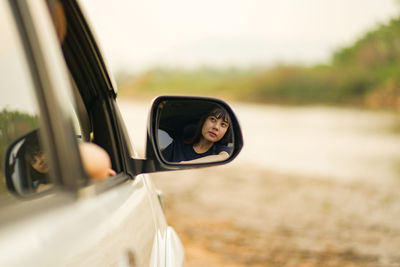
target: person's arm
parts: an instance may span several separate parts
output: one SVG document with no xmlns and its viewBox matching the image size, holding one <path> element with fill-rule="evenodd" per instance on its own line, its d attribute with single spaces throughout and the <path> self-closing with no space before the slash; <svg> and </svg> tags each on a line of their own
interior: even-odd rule
<svg viewBox="0 0 400 267">
<path fill-rule="evenodd" d="M 105 150 L 99 146 L 95 144 L 91 143 L 80 143 L 79 148 L 84 168 L 89 177 L 93 180 L 99 180 L 97 181 L 103 180 L 110 176 L 115 176 L 116 172 L 111 168 L 111 161 L 109 156 Z"/>
<path fill-rule="evenodd" d="M 214 162 L 223 161 L 229 158 L 229 154 L 225 151 L 221 151 L 219 154 L 215 155 L 206 156 L 201 158 L 196 159 L 187 161 L 182 161 L 179 163 L 183 164 L 202 163 Z"/>
</svg>

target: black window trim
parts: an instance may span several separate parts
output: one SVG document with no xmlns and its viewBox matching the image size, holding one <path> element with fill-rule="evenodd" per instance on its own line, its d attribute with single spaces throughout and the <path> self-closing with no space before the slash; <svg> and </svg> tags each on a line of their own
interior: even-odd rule
<svg viewBox="0 0 400 267">
<path fill-rule="evenodd" d="M 92 108 L 94 98 L 99 103 L 106 112 L 104 117 L 108 133 L 109 142 L 114 147 L 108 148 L 108 152 L 114 161 L 114 167 L 116 167 L 118 172 L 124 172 L 130 178 L 134 178 L 133 172 L 129 169 L 131 158 L 131 151 L 132 147 L 128 137 L 126 129 L 117 104 L 115 100 L 117 91 L 111 75 L 108 71 L 99 48 L 88 24 L 83 14 L 79 5 L 76 1 L 60 0 L 67 12 L 67 22 L 71 15 L 73 19 L 71 27 L 81 32 L 74 33 L 76 39 L 79 43 L 79 49 L 72 49 L 68 46 L 75 45 L 66 37 L 63 45 L 64 55 L 70 56 L 68 50 L 83 53 L 77 59 L 82 60 L 82 57 L 86 57 L 83 61 L 89 63 L 84 66 L 88 81 L 84 81 L 81 77 L 74 79 L 78 89 L 91 87 L 89 91 L 92 95 L 90 100 L 86 99 L 86 105 L 88 109 Z M 71 68 L 73 65 L 78 66 L 77 62 L 72 62 L 67 59 L 67 64 Z M 90 115 L 90 110 L 87 111 Z"/>
</svg>

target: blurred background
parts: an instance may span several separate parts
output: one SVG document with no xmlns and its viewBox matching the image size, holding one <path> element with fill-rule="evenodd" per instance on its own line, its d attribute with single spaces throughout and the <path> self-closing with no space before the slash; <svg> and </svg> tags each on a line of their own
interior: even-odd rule
<svg viewBox="0 0 400 267">
<path fill-rule="evenodd" d="M 302 0 L 271 1 L 267 0 L 178 0 L 162 1 L 114 0 L 81 0 L 104 51 L 119 88 L 118 101 L 134 145 L 143 157 L 147 112 L 153 97 L 163 94 L 177 94 L 211 96 L 228 101 L 234 109 L 241 123 L 245 144 L 243 151 L 235 161 L 226 166 L 151 175 L 153 182 L 165 192 L 167 217 L 182 239 L 186 250 L 187 266 L 334 266 L 400 266 L 400 226 L 400 126 L 400 2 L 393 0 Z"/>
</svg>

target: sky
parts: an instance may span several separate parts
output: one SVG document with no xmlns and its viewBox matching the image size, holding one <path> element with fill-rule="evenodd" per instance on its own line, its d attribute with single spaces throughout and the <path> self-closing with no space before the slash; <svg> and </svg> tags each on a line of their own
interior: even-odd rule
<svg viewBox="0 0 400 267">
<path fill-rule="evenodd" d="M 222 0 L 104 0 L 79 0 L 89 18 L 109 64 L 114 71 L 127 71 L 140 72 L 153 67 L 162 66 L 191 68 L 202 66 L 225 67 L 269 66 L 280 63 L 311 64 L 327 62 L 333 51 L 350 44 L 369 30 L 399 14 L 400 6 L 396 0 Z"/>
</svg>

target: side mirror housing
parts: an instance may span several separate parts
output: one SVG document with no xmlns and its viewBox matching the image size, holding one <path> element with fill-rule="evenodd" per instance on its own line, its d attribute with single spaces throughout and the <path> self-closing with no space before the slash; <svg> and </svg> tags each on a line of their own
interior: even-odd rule
<svg viewBox="0 0 400 267">
<path fill-rule="evenodd" d="M 46 157 L 40 145 L 38 133 L 38 129 L 31 132 L 15 140 L 7 149 L 4 163 L 5 173 L 5 181 L 9 192 L 21 198 L 29 198 L 35 196 L 52 188 L 52 185 L 48 176 L 48 166 Z"/>
<path fill-rule="evenodd" d="M 225 102 L 218 99 L 205 97 L 179 96 L 160 96 L 154 100 L 150 111 L 147 129 L 146 158 L 136 165 L 137 173 L 143 173 L 187 169 L 225 164 L 233 160 L 239 153 L 243 146 L 243 138 L 239 122 L 231 107 Z"/>
</svg>

